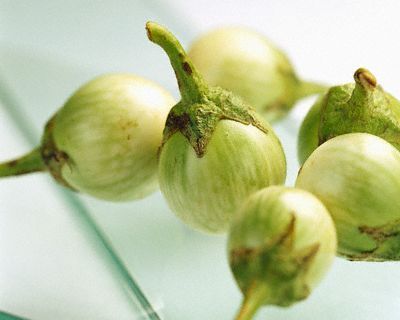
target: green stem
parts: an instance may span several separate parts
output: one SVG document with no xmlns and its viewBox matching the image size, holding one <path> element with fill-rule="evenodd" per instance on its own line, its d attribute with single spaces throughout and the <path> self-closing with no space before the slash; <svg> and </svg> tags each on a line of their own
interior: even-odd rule
<svg viewBox="0 0 400 320">
<path fill-rule="evenodd" d="M 321 93 L 327 90 L 329 87 L 323 84 L 313 82 L 305 81 L 301 81 L 296 93 L 298 99 L 304 98 L 308 96 Z"/>
<path fill-rule="evenodd" d="M 148 38 L 153 42 L 159 45 L 167 54 L 169 58 L 176 75 L 180 92 L 182 97 L 182 100 L 194 102 L 198 102 L 202 100 L 203 94 L 207 89 L 204 81 L 202 77 L 198 72 L 175 36 L 164 27 L 154 22 L 147 22 L 146 27 Z"/>
<path fill-rule="evenodd" d="M 39 146 L 27 154 L 17 159 L 8 161 L 6 162 L 0 163 L 0 177 L 4 177 L 20 175 L 30 173 L 48 170 L 43 160 L 41 154 Z"/>
<path fill-rule="evenodd" d="M 268 288 L 264 285 L 259 285 L 255 284 L 246 294 L 240 309 L 236 316 L 235 320 L 252 320 L 257 311 L 264 303 L 269 294 Z"/>
<path fill-rule="evenodd" d="M 353 105 L 363 104 L 365 101 L 370 100 L 377 85 L 377 81 L 375 77 L 371 72 L 364 68 L 360 68 L 354 73 L 355 87 L 349 102 L 355 104 Z"/>
</svg>

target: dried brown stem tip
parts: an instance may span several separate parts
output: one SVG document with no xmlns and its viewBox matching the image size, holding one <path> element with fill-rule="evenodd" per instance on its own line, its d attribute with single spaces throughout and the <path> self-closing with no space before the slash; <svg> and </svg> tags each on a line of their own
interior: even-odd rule
<svg viewBox="0 0 400 320">
<path fill-rule="evenodd" d="M 152 35 L 150 29 L 151 23 L 153 23 L 149 21 L 145 24 L 147 25 L 145 26 L 148 39 L 152 41 Z"/>
<path fill-rule="evenodd" d="M 354 80 L 357 81 L 355 82 L 360 84 L 364 87 L 375 88 L 377 85 L 377 81 L 374 75 L 368 70 L 364 68 L 358 68 L 354 75 Z"/>
</svg>

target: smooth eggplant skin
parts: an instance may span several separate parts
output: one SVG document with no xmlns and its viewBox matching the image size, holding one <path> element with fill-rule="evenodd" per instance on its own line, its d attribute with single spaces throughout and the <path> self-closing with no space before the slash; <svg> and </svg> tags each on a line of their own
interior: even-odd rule
<svg viewBox="0 0 400 320">
<path fill-rule="evenodd" d="M 332 216 L 336 226 L 338 235 L 338 253 L 351 260 L 368 260 L 373 261 L 400 260 L 400 240 L 399 236 L 400 224 L 400 152 L 388 142 L 374 135 L 363 133 L 352 133 L 343 135 L 330 139 L 315 150 L 307 160 L 300 171 L 296 183 L 296 187 L 304 189 L 316 195 L 325 205 Z"/>
<path fill-rule="evenodd" d="M 53 138 L 57 148 L 68 155 L 68 162 L 62 167 L 61 172 L 63 178 L 70 186 L 79 191 L 101 199 L 112 201 L 124 201 L 143 198 L 157 189 L 157 154 L 162 138 L 162 133 L 167 115 L 170 109 L 175 103 L 173 97 L 164 89 L 151 81 L 130 74 L 110 74 L 96 78 L 82 87 L 71 97 L 57 114 L 54 120 Z"/>
<path fill-rule="evenodd" d="M 284 183 L 286 176 L 286 161 L 282 146 L 271 129 L 267 134 L 255 127 L 230 120 L 221 120 L 218 124 L 207 147 L 203 157 L 198 157 L 186 138 L 179 131 L 170 137 L 162 148 L 159 164 L 159 174 L 160 188 L 172 211 L 185 222 L 196 229 L 211 233 L 220 233 L 226 231 L 233 216 L 238 207 L 248 195 L 267 186 Z"/>
</svg>

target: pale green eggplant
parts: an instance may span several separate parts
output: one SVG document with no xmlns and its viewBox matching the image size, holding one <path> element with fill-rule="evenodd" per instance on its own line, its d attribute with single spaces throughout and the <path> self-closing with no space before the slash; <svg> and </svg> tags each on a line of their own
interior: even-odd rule
<svg viewBox="0 0 400 320">
<path fill-rule="evenodd" d="M 331 139 L 320 146 L 314 151 L 301 168 L 296 183 L 296 187 L 304 189 L 312 193 L 322 201 L 332 216 L 337 229 L 338 239 L 338 254 L 352 260 L 377 261 L 400 260 L 400 203 L 399 199 L 400 189 L 400 152 L 388 142 L 376 136 L 365 133 L 353 133 L 339 136 Z"/>
<path fill-rule="evenodd" d="M 122 201 L 142 198 L 156 190 L 158 185 L 157 172 L 157 154 L 162 138 L 162 133 L 168 112 L 175 102 L 172 96 L 160 86 L 151 81 L 130 74 L 107 74 L 91 80 L 76 91 L 46 125 L 41 145 L 29 154 L 19 159 L 0 164 L 0 177 L 10 176 L 38 171 L 49 171 L 57 181 L 73 190 L 88 194 L 97 198 L 113 201 Z"/>
<path fill-rule="evenodd" d="M 270 126 L 266 123 L 245 103 L 232 93 L 217 87 L 208 87 L 176 38 L 166 28 L 149 21 L 146 26 L 149 39 L 162 47 L 168 55 L 177 78 L 182 100 L 173 107 L 168 116 L 160 155 L 159 168 L 160 188 L 172 211 L 187 224 L 199 230 L 214 233 L 226 231 L 238 205 L 251 193 L 270 185 L 284 183 L 286 175 L 286 161 L 280 142 Z"/>
<path fill-rule="evenodd" d="M 264 305 L 289 306 L 308 297 L 314 287 L 318 284 L 329 269 L 335 256 L 337 244 L 336 233 L 333 221 L 326 208 L 315 196 L 304 190 L 279 186 L 273 186 L 261 190 L 250 196 L 242 205 L 230 228 L 228 242 L 228 253 L 230 266 L 234 277 L 244 297 L 243 302 L 236 319 L 241 320 L 250 320 L 260 307 Z"/>
</svg>

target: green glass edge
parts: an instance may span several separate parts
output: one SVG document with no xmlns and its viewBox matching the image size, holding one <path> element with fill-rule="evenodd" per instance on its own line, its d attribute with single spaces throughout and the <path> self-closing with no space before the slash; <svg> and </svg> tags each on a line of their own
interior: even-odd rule
<svg viewBox="0 0 400 320">
<path fill-rule="evenodd" d="M 15 315 L 2 311 L 0 311 L 0 319 L 3 320 L 28 320 L 28 318 L 26 318 Z"/>
</svg>

